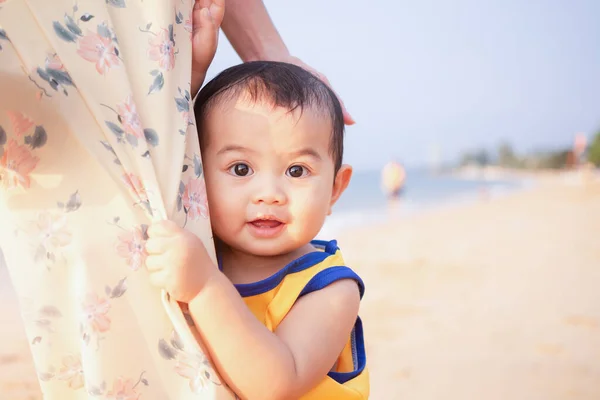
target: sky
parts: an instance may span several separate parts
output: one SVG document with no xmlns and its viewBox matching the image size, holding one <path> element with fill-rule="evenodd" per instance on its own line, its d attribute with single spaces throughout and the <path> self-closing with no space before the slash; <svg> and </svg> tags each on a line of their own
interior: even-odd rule
<svg viewBox="0 0 600 400">
<path fill-rule="evenodd" d="M 452 161 L 457 159 L 462 151 L 484 147 L 493 150 L 503 141 L 509 141 L 518 152 L 571 146 L 575 134 L 581 132 L 591 137 L 600 127 L 600 0 L 368 0 L 309 0 L 297 1 L 265 0 L 267 9 L 291 53 L 326 75 L 358 123 L 347 128 L 345 159 L 357 169 L 377 169 L 392 157 L 411 165 L 422 165 L 437 159 Z M 218 51 L 206 79 L 241 61 L 222 34 Z"/>
</svg>

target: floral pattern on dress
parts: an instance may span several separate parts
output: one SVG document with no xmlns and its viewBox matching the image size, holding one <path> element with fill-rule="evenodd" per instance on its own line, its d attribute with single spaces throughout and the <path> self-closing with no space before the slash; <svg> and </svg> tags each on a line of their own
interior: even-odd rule
<svg viewBox="0 0 600 400">
<path fill-rule="evenodd" d="M 148 95 L 162 91 L 165 81 L 165 73 L 172 71 L 175 67 L 175 61 L 177 52 L 176 49 L 174 27 L 172 23 L 166 28 L 160 28 L 155 32 L 151 30 L 154 23 L 150 22 L 143 28 L 139 27 L 139 31 L 149 34 L 147 55 L 148 59 L 156 63 L 157 68 L 150 71 L 150 74 L 153 78 L 148 90 Z"/>
<path fill-rule="evenodd" d="M 135 382 L 131 379 L 125 379 L 119 376 L 113 383 L 112 389 L 103 397 L 107 400 L 137 400 L 142 395 L 136 391 L 136 386 L 141 381 Z"/>
<path fill-rule="evenodd" d="M 8 134 L 4 128 L 0 125 L 0 188 L 9 189 L 19 188 L 29 189 L 31 184 L 31 174 L 36 168 L 40 159 L 34 155 L 33 151 L 44 146 L 47 142 L 48 138 L 45 128 L 40 125 L 35 126 L 34 121 L 23 113 L 18 111 L 8 110 L 6 113 L 11 122 L 13 133 L 8 141 Z M 19 144 L 22 140 L 23 144 Z"/>
<path fill-rule="evenodd" d="M 85 390 L 90 397 L 96 397 L 103 400 L 132 400 L 140 398 L 142 387 L 151 386 L 148 380 L 145 376 L 145 371 L 142 372 L 137 379 L 127 378 L 120 376 L 113 381 L 110 390 L 105 380 L 99 385 L 92 385 L 86 377 L 81 357 L 82 356 L 69 354 L 63 357 L 62 364 L 58 369 L 51 365 L 46 372 L 39 373 L 40 381 L 47 382 L 54 380 L 64 382 L 68 388 L 74 391 Z"/>
<path fill-rule="evenodd" d="M 0 96 L 0 241 L 14 239 L 15 246 L 2 246 L 21 304 L 27 335 L 45 398 L 50 400 L 99 399 L 157 399 L 160 394 L 176 393 L 177 400 L 234 398 L 186 328 L 176 323 L 178 305 L 153 288 L 144 272 L 146 228 L 159 212 L 182 223 L 201 238 L 212 252 L 206 191 L 192 107 L 189 68 L 191 62 L 192 0 L 153 2 L 122 0 L 56 0 L 49 2 L 10 2 L 0 9 L 0 87 L 11 87 L 11 98 Z M 157 338 L 175 329 L 180 332 L 149 347 L 141 336 Z M 139 312 L 157 314 L 132 324 Z M 110 359 L 106 356 L 127 347 L 128 354 Z M 153 171 L 160 164 L 168 171 Z"/>
<path fill-rule="evenodd" d="M 189 352 L 184 349 L 184 345 L 177 333 L 173 331 L 169 340 L 161 339 L 158 345 L 160 355 L 165 359 L 175 361 L 174 370 L 178 375 L 188 380 L 188 382 L 191 392 L 195 394 L 201 394 L 210 384 L 220 385 L 222 384 L 211 365 L 206 356 L 198 352 Z"/>
<path fill-rule="evenodd" d="M 69 228 L 67 216 L 63 212 L 55 211 L 43 211 L 38 214 L 36 219 L 28 222 L 27 232 L 32 239 L 31 243 L 35 249 L 35 253 L 34 257 L 36 261 L 44 263 L 49 268 L 56 262 L 57 258 L 63 256 L 63 250 L 72 243 L 72 234 Z"/>
<path fill-rule="evenodd" d="M 3 150 L 0 160 L 0 184 L 6 189 L 11 189 L 19 187 L 26 189 L 30 187 L 31 182 L 30 175 L 36 167 L 40 159 L 33 155 L 31 151 L 24 145 L 20 145 L 12 138 Z"/>
<path fill-rule="evenodd" d="M 163 71 L 167 72 L 171 70 L 175 67 L 175 42 L 173 30 L 173 25 L 169 25 L 168 29 L 166 28 L 162 28 L 149 39 L 149 44 L 148 55 L 149 59 L 158 63 L 159 68 Z"/>
<path fill-rule="evenodd" d="M 121 65 L 122 61 L 119 55 L 118 41 L 113 29 L 111 29 L 106 21 L 102 21 L 97 25 L 95 30 L 91 30 L 88 23 L 94 19 L 94 15 L 85 13 L 77 17 L 78 10 L 78 6 L 74 5 L 71 15 L 65 13 L 63 21 L 53 21 L 52 25 L 55 33 L 63 41 L 75 43 L 77 46 L 77 54 L 85 60 L 95 64 L 96 71 L 101 75 L 105 75 L 113 68 Z M 110 4 L 115 1 L 107 1 Z"/>
<path fill-rule="evenodd" d="M 197 220 L 201 218 L 207 219 L 209 217 L 209 213 L 207 196 L 205 182 L 203 178 L 190 178 L 184 190 L 182 197 L 182 203 L 188 217 L 192 220 Z"/>
<path fill-rule="evenodd" d="M 123 232 L 118 236 L 118 242 L 116 246 L 116 249 L 119 256 L 125 259 L 128 266 L 132 271 L 136 271 L 145 265 L 145 261 L 148 255 L 145 248 L 145 244 L 148 238 L 147 231 L 147 225 L 142 225 Z"/>
<path fill-rule="evenodd" d="M 30 332 L 33 337 L 30 342 L 32 346 L 44 345 L 51 346 L 52 342 L 51 337 L 56 330 L 55 325 L 58 324 L 63 316 L 62 312 L 55 306 L 51 305 L 45 305 L 33 312 L 26 311 L 24 306 L 23 314 L 26 320 L 31 321 L 32 325 Z"/>
<path fill-rule="evenodd" d="M 0 29 L 0 51 L 4 50 L 3 49 L 2 45 L 2 41 L 4 41 L 8 42 L 9 40 L 5 30 L 1 28 Z M 0 0 L 0 4 L 4 1 L 6 0 Z"/>
<path fill-rule="evenodd" d="M 191 98 L 190 94 L 188 90 L 183 91 L 178 87 L 179 96 L 175 98 L 175 102 L 177 110 L 182 116 L 182 118 L 186 127 L 189 125 L 194 125 L 193 114 L 191 111 Z M 183 135 L 187 134 L 185 130 L 178 131 Z"/>
<path fill-rule="evenodd" d="M 180 11 L 177 11 L 175 20 L 177 25 L 182 24 L 185 31 L 189 33 L 189 37 L 190 41 L 192 39 L 193 27 L 192 12 L 189 12 L 188 16 L 184 18 L 184 14 Z"/>
<path fill-rule="evenodd" d="M 42 264 L 49 270 L 58 262 L 64 262 L 67 256 L 66 255 L 72 243 L 73 235 L 68 220 L 68 214 L 76 211 L 81 207 L 82 203 L 79 193 L 76 191 L 69 196 L 66 202 L 56 202 L 57 208 L 44 210 L 37 213 L 35 218 L 25 221 L 19 232 L 28 236 L 35 262 Z"/>
<path fill-rule="evenodd" d="M 142 394 L 141 392 L 143 387 L 150 385 L 148 380 L 144 376 L 146 371 L 143 371 L 137 379 L 133 378 L 126 378 L 122 376 L 117 377 L 112 383 L 109 390 L 106 381 L 96 386 L 88 385 L 87 390 L 88 395 L 92 397 L 97 397 L 101 400 L 137 400 L 141 398 Z"/>
<path fill-rule="evenodd" d="M 84 372 L 80 355 L 67 354 L 62 359 L 62 364 L 58 369 L 51 365 L 46 371 L 38 373 L 40 380 L 47 382 L 55 379 L 64 382 L 71 390 L 78 390 L 84 387 L 85 381 Z"/>
<path fill-rule="evenodd" d="M 63 359 L 61 368 L 56 376 L 56 379 L 63 381 L 68 385 L 68 387 L 74 390 L 77 390 L 84 387 L 84 373 L 82 364 L 80 356 L 66 355 Z"/>
<path fill-rule="evenodd" d="M 140 118 L 131 94 L 122 102 L 116 105 L 116 109 L 104 104 L 100 104 L 105 108 L 113 112 L 116 117 L 117 122 L 106 120 L 105 123 L 119 143 L 128 143 L 134 148 L 138 146 L 138 139 L 146 140 L 150 146 L 157 146 L 159 142 L 159 137 L 155 130 L 149 128 L 143 129 Z M 113 153 L 115 153 L 111 146 L 107 143 Z"/>
<path fill-rule="evenodd" d="M 68 92 L 67 88 L 74 85 L 71 77 L 64 67 L 64 65 L 56 53 L 47 55 L 44 63 L 44 67 L 37 67 L 35 71 L 37 75 L 41 79 L 56 92 L 61 91 L 66 96 L 68 96 Z M 37 96 L 39 101 L 43 96 L 52 97 L 44 87 L 40 86 L 30 75 L 30 80 L 32 80 L 40 90 Z"/>
<path fill-rule="evenodd" d="M 34 124 L 33 120 L 27 116 L 20 112 L 16 111 L 12 111 L 8 110 L 7 114 L 11 122 L 13 131 L 17 138 L 22 137 L 24 133 L 28 131 Z"/>
<path fill-rule="evenodd" d="M 78 40 L 78 49 L 77 53 L 84 59 L 95 64 L 96 69 L 99 74 L 104 75 L 112 68 L 120 65 L 121 61 L 118 55 L 119 53 L 114 34 L 105 24 L 100 24 L 97 32 L 87 30 L 86 34 Z"/>
<path fill-rule="evenodd" d="M 108 298 L 102 297 L 95 293 L 88 293 L 81 304 L 81 332 L 83 341 L 87 344 L 91 338 L 96 338 L 99 347 L 99 342 L 101 338 L 100 334 L 109 331 L 111 324 L 111 317 L 108 315 L 111 308 L 110 302 Z"/>
<path fill-rule="evenodd" d="M 191 161 L 190 164 L 185 163 L 183 167 L 183 172 L 186 172 L 191 166 L 193 169 L 193 175 L 188 179 L 187 183 L 180 181 L 177 205 L 179 211 L 183 210 L 186 216 L 186 224 L 188 219 L 195 221 L 209 218 L 209 212 L 208 201 L 201 160 L 199 154 L 194 154 L 193 158 L 186 156 L 186 160 Z"/>
</svg>

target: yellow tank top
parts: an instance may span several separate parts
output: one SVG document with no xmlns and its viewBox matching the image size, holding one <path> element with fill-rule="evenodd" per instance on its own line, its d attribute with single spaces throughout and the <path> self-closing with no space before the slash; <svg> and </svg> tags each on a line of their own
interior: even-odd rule
<svg viewBox="0 0 600 400">
<path fill-rule="evenodd" d="M 254 315 L 273 333 L 291 309 L 298 298 L 314 291 L 322 289 L 334 282 L 343 279 L 354 279 L 359 287 L 361 298 L 364 292 L 364 286 L 360 277 L 345 265 L 336 241 L 313 241 L 312 243 L 318 250 L 298 258 L 273 275 L 256 283 L 234 285 Z M 335 365 L 325 378 L 300 400 L 329 399 L 345 399 L 360 400 L 367 399 L 369 395 L 369 377 L 366 365 L 365 347 L 361 319 L 357 318 L 354 328 L 346 344 Z"/>
</svg>

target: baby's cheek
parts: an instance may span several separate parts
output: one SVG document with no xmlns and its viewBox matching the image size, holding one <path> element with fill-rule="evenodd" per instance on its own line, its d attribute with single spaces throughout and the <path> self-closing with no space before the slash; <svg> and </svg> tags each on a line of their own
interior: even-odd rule
<svg viewBox="0 0 600 400">
<path fill-rule="evenodd" d="M 246 215 L 245 216 L 246 206 L 240 201 L 240 197 L 233 194 L 229 194 L 223 192 L 214 195 L 214 205 L 209 205 L 211 208 L 211 215 L 213 220 L 217 223 L 221 224 L 225 228 L 238 225 L 245 223 Z"/>
</svg>

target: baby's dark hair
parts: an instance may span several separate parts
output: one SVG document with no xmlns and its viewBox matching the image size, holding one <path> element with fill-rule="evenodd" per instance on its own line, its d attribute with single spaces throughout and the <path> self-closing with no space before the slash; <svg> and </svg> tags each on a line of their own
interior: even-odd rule
<svg viewBox="0 0 600 400">
<path fill-rule="evenodd" d="M 269 61 L 252 61 L 231 67 L 223 71 L 204 86 L 198 95 L 194 107 L 200 142 L 202 146 L 204 142 L 204 127 L 202 122 L 214 106 L 228 100 L 236 99 L 242 94 L 247 95 L 252 102 L 263 101 L 270 101 L 274 107 L 282 107 L 291 112 L 299 108 L 301 112 L 307 109 L 318 112 L 322 112 L 331 119 L 332 128 L 330 150 L 337 172 L 342 165 L 344 129 L 343 114 L 340 103 L 335 94 L 327 85 L 314 75 L 300 67 L 289 63 Z"/>
</svg>

